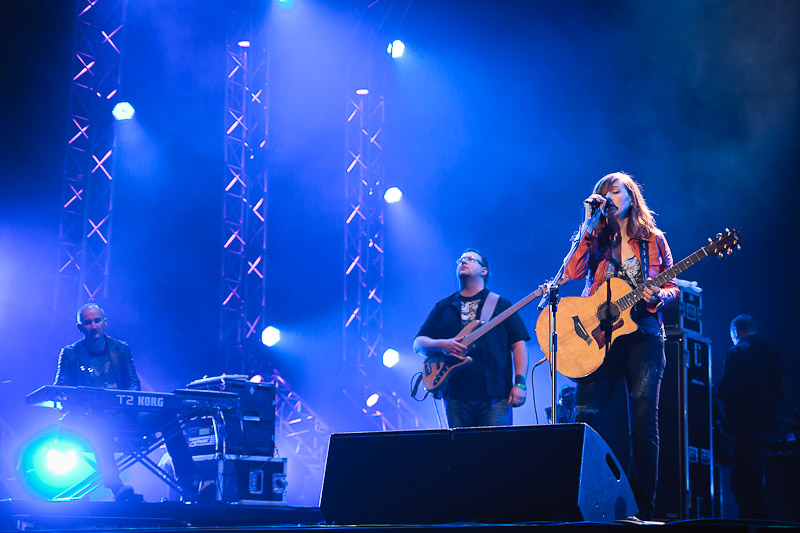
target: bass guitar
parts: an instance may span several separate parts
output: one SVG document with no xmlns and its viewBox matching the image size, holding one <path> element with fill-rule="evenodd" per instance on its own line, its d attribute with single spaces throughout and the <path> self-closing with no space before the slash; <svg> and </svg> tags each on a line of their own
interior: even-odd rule
<svg viewBox="0 0 800 533">
<path fill-rule="evenodd" d="M 556 330 L 558 341 L 557 371 L 567 377 L 578 378 L 587 376 L 596 370 L 603 362 L 606 354 L 616 337 L 632 332 L 638 328 L 630 316 L 631 308 L 643 298 L 643 286 L 632 290 L 626 282 L 619 278 L 610 278 L 590 297 L 565 297 L 559 303 L 556 316 Z M 740 248 L 741 238 L 738 231 L 726 229 L 725 234 L 719 233 L 715 241 L 710 240 L 708 244 L 652 279 L 651 285 L 660 287 L 707 256 L 730 254 L 734 248 Z M 536 335 L 543 352 L 549 356 L 549 312 L 543 311 L 537 320 Z"/>
<path fill-rule="evenodd" d="M 432 393 L 442 388 L 453 373 L 469 365 L 473 362 L 472 358 L 468 355 L 463 356 L 451 355 L 444 352 L 438 352 L 427 356 L 423 364 L 422 377 L 424 387 L 427 391 Z M 518 302 L 514 304 L 487 322 L 476 320 L 470 322 L 459 332 L 455 338 L 471 350 L 478 339 L 490 331 L 527 305 L 533 300 L 542 296 L 546 288 L 542 286 Z M 564 279 L 560 284 L 567 283 Z"/>
</svg>

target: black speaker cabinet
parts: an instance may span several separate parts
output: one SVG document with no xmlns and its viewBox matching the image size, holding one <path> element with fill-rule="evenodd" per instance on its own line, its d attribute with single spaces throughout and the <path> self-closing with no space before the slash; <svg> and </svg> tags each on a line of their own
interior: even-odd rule
<svg viewBox="0 0 800 533">
<path fill-rule="evenodd" d="M 669 333 L 665 345 L 666 366 L 660 392 L 659 417 L 660 450 L 659 457 L 659 476 L 654 517 L 669 520 L 707 518 L 713 517 L 713 501 L 715 489 L 713 470 L 713 444 L 711 410 L 711 348 L 709 340 L 686 331 Z"/>
<path fill-rule="evenodd" d="M 386 432 L 332 434 L 330 439 L 320 505 L 325 521 L 330 524 L 429 524 L 463 522 L 494 523 L 515 523 L 535 521 L 588 521 L 613 522 L 638 512 L 627 478 L 607 445 L 595 431 L 583 424 Z"/>
</svg>

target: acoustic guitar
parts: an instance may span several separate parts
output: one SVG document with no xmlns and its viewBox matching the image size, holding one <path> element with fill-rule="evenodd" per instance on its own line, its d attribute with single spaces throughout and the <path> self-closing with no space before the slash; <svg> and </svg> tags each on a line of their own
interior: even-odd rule
<svg viewBox="0 0 800 533">
<path fill-rule="evenodd" d="M 556 329 L 558 345 L 557 371 L 567 377 L 578 378 L 587 376 L 596 370 L 603 362 L 606 354 L 617 337 L 635 331 L 637 327 L 630 317 L 631 308 L 643 298 L 643 286 L 632 290 L 626 282 L 619 278 L 610 278 L 590 297 L 565 297 L 559 303 L 556 316 Z M 741 238 L 738 231 L 726 229 L 725 234 L 719 233 L 715 241 L 710 240 L 708 244 L 652 279 L 651 285 L 660 287 L 701 260 L 712 255 L 731 254 L 734 248 L 740 248 Z M 543 352 L 549 356 L 549 314 L 546 309 L 539 316 L 536 326 L 536 335 Z"/>
</svg>

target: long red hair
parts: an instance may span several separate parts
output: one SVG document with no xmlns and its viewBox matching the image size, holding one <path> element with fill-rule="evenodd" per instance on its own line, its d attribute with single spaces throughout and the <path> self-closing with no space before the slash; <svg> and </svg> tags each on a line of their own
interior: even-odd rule
<svg viewBox="0 0 800 533">
<path fill-rule="evenodd" d="M 641 192 L 641 186 L 635 181 L 631 175 L 623 172 L 615 172 L 605 176 L 598 181 L 594 187 L 593 192 L 602 196 L 606 196 L 609 190 L 615 181 L 625 187 L 631 198 L 631 204 L 628 212 L 627 221 L 627 231 L 629 235 L 641 239 L 648 239 L 656 227 L 655 222 L 653 217 L 654 213 L 649 209 Z"/>
</svg>

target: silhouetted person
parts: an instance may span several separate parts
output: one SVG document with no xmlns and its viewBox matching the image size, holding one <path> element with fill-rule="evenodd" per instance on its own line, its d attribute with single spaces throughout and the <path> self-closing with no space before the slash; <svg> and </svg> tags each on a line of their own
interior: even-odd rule
<svg viewBox="0 0 800 533">
<path fill-rule="evenodd" d="M 781 377 L 781 362 L 776 351 L 760 338 L 754 319 L 748 315 L 740 315 L 733 320 L 729 329 L 733 345 L 725 355 L 722 379 L 716 387 L 716 398 L 721 403 L 723 429 L 733 438 L 733 459 L 731 473 L 731 486 L 742 518 L 767 518 L 764 478 L 764 459 L 767 445 L 771 439 L 777 422 L 777 408 L 782 398 Z"/>
</svg>

